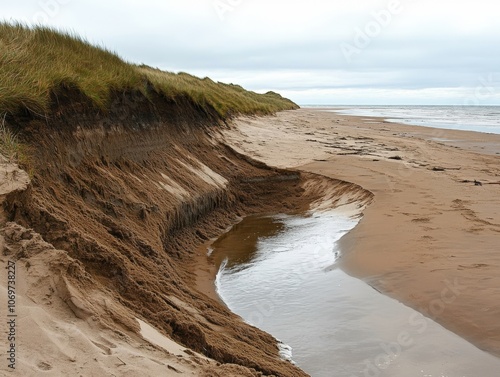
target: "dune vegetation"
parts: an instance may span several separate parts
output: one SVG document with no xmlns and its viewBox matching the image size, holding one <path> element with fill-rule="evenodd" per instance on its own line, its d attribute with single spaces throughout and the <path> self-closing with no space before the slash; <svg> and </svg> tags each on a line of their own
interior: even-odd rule
<svg viewBox="0 0 500 377">
<path fill-rule="evenodd" d="M 102 47 L 95 46 L 77 35 L 40 26 L 33 27 L 3 22 L 0 26 L 0 113 L 14 113 L 20 110 L 26 109 L 35 114 L 46 115 L 50 108 L 51 93 L 63 86 L 76 88 L 89 98 L 95 106 L 104 111 L 110 105 L 112 93 L 118 91 L 139 91 L 146 96 L 153 90 L 166 97 L 174 100 L 181 97 L 188 98 L 199 106 L 208 110 L 215 109 L 221 118 L 225 119 L 240 114 L 269 114 L 282 110 L 298 108 L 296 104 L 274 92 L 259 94 L 245 90 L 240 86 L 215 82 L 208 78 L 201 79 L 186 73 L 172 73 L 141 65 L 137 65 L 124 61 L 115 53 Z"/>
</svg>

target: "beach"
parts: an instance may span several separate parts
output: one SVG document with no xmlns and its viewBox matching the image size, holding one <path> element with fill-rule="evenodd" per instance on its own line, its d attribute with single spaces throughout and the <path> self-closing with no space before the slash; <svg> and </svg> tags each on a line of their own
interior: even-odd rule
<svg viewBox="0 0 500 377">
<path fill-rule="evenodd" d="M 228 123 L 229 127 L 193 128 L 179 136 L 157 128 L 141 132 L 143 143 L 138 149 L 134 131 L 126 128 L 105 135 L 97 125 L 85 134 L 77 128 L 37 138 L 40 142 L 38 180 L 35 185 L 17 165 L 3 164 L 0 244 L 3 267 L 15 261 L 18 283 L 16 310 L 19 316 L 16 340 L 20 352 L 16 353 L 17 369 L 23 375 L 83 373 L 133 373 L 176 375 L 180 372 L 203 376 L 302 376 L 307 374 L 279 358 L 277 339 L 247 324 L 219 300 L 213 284 L 218 268 L 207 254 L 206 246 L 247 215 L 263 213 L 302 213 L 309 208 L 331 208 L 349 202 L 364 214 L 357 226 L 339 240 L 341 269 L 385 294 L 425 314 L 453 332 L 494 355 L 500 355 L 499 301 L 500 281 L 497 241 L 500 230 L 500 171 L 497 154 L 500 136 L 470 132 L 441 130 L 388 123 L 384 119 L 346 116 L 323 110 L 301 109 L 264 117 L 240 117 Z M 8 289 L 7 269 L 3 269 L 1 290 L 6 298 Z M 87 119 L 76 119 L 84 125 L 90 124 Z M 74 153 L 76 144 L 84 153 Z"/>
<path fill-rule="evenodd" d="M 0 26 L 0 318 L 1 376 L 121 376 L 282 377 L 379 376 L 390 377 L 470 376 L 495 377 L 500 367 L 500 257 L 498 246 L 500 225 L 500 91 L 488 42 L 499 24 L 494 18 L 479 19 L 477 31 L 462 22 L 481 6 L 428 5 L 425 13 L 411 5 L 337 4 L 286 3 L 287 18 L 277 26 L 270 4 L 215 4 L 199 8 L 169 4 L 164 7 L 109 6 L 80 9 L 56 0 L 54 6 L 10 7 Z M 120 20 L 122 25 L 102 21 L 103 30 L 72 17 L 87 12 L 104 20 Z M 467 43 L 447 43 L 472 34 Z M 441 33 L 444 19 L 449 33 Z M 343 106 L 327 107 L 333 100 Z"/>
<path fill-rule="evenodd" d="M 273 166 L 296 169 L 354 183 L 373 193 L 375 198 L 366 209 L 360 224 L 341 239 L 342 256 L 339 263 L 344 271 L 363 280 L 379 291 L 419 311 L 480 348 L 495 355 L 500 356 L 500 307 L 500 257 L 498 246 L 500 227 L 500 167 L 499 163 L 500 135 L 419 127 L 385 122 L 384 119 L 346 116 L 318 109 L 302 109 L 297 111 L 280 113 L 275 117 L 239 119 L 230 130 L 224 132 L 223 138 L 236 150 Z"/>
</svg>

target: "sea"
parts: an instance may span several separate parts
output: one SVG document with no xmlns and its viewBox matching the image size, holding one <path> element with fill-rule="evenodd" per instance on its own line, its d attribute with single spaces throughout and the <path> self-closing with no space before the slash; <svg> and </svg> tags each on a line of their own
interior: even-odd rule
<svg viewBox="0 0 500 377">
<path fill-rule="evenodd" d="M 303 106 L 314 108 L 324 108 L 340 114 L 367 117 L 380 117 L 390 122 L 400 123 L 412 125 L 457 130 L 473 131 L 487 133 L 500 134 L 500 106 L 335 106 Z"/>
</svg>

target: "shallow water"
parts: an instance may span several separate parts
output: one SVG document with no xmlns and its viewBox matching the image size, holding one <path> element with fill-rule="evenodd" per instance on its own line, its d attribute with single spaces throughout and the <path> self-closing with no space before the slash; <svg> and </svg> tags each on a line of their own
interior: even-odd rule
<svg viewBox="0 0 500 377">
<path fill-rule="evenodd" d="M 499 376 L 500 360 L 484 352 L 415 311 L 379 293 L 360 280 L 353 278 L 336 268 L 336 261 L 341 255 L 336 243 L 342 236 L 356 225 L 357 221 L 335 212 L 305 216 L 272 216 L 248 217 L 213 244 L 213 255 L 221 266 L 216 282 L 219 294 L 229 307 L 248 322 L 270 333 L 293 348 L 292 358 L 297 365 L 314 377 L 331 376 L 361 377 L 368 376 L 426 377 Z"/>
<path fill-rule="evenodd" d="M 356 106 L 354 107 L 343 107 L 333 112 L 348 115 L 381 117 L 391 122 L 402 123 L 412 125 L 458 130 L 464 130 L 488 133 L 493 133 L 500 134 L 500 106 Z"/>
</svg>

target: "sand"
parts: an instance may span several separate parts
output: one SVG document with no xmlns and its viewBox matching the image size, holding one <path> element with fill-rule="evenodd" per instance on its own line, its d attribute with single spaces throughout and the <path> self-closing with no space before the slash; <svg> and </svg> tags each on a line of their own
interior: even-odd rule
<svg viewBox="0 0 500 377">
<path fill-rule="evenodd" d="M 10 211 L 3 206 L 27 190 L 30 184 L 30 177 L 16 165 L 2 161 L 0 165 L 0 314 L 2 320 L 0 324 L 0 354 L 13 356 L 11 362 L 5 356 L 0 363 L 0 375 L 19 376 L 168 376 L 187 375 L 211 377 L 258 376 L 263 374 L 230 362 L 222 363 L 196 352 L 175 340 L 162 329 L 149 322 L 120 299 L 111 285 L 100 284 L 97 275 L 88 272 L 84 265 L 65 250 L 59 249 L 49 243 L 38 233 L 17 223 L 7 221 Z M 170 288 L 169 303 L 179 312 L 186 311 L 195 321 L 204 322 L 209 326 L 216 328 L 222 338 L 224 330 L 231 334 L 236 329 L 241 329 L 238 335 L 245 334 L 242 323 L 223 308 L 219 321 L 226 324 L 222 332 L 221 327 L 207 321 L 204 316 L 209 316 L 214 322 L 218 318 L 217 307 L 209 311 L 210 301 L 200 299 L 191 303 Z M 256 329 L 249 329 L 262 342 L 276 353 L 267 355 L 278 368 L 283 363 L 283 375 L 305 375 L 293 366 L 279 360 L 277 346 L 272 338 Z M 215 180 L 219 177 L 204 170 L 203 180 Z M 226 345 L 235 356 L 238 351 L 230 348 L 231 342 L 227 338 Z M 205 305 L 205 311 L 195 309 L 196 304 Z M 15 291 L 15 298 L 10 297 Z M 246 347 L 246 352 L 252 351 Z"/>
<path fill-rule="evenodd" d="M 23 131 L 22 140 L 33 147 L 33 179 L 30 185 L 26 173 L 0 159 L 0 318 L 0 332 L 7 334 L 8 265 L 15 262 L 17 295 L 15 346 L 11 347 L 6 336 L 0 342 L 0 354 L 15 348 L 16 375 L 155 376 L 180 374 L 202 376 L 306 376 L 304 372 L 280 358 L 277 341 L 268 334 L 248 325 L 222 305 L 190 286 L 194 279 L 190 265 L 196 247 L 205 240 L 216 236 L 238 217 L 265 209 L 288 210 L 306 205 L 299 175 L 269 167 L 240 155 L 210 136 L 222 127 L 195 108 L 180 105 L 163 113 L 148 102 L 133 109 L 135 117 L 124 119 L 122 109 L 110 114 L 77 113 L 72 106 L 47 121 L 36 119 L 17 119 Z M 0 376 L 10 371 L 5 358 L 0 364 Z M 116 122 L 117 127 L 107 128 L 108 122 Z M 137 119 L 141 119 L 143 128 L 137 129 Z"/>
<path fill-rule="evenodd" d="M 375 118 L 344 116 L 316 109 L 303 109 L 298 111 L 280 113 L 276 117 L 240 119 L 224 136 L 225 140 L 237 150 L 271 165 L 315 173 L 357 184 L 374 194 L 373 202 L 366 209 L 359 225 L 341 240 L 342 250 L 341 266 L 346 272 L 365 281 L 378 290 L 418 310 L 479 347 L 500 357 L 500 249 L 500 135 L 419 127 L 391 123 Z"/>
<path fill-rule="evenodd" d="M 40 143 L 36 182 L 28 187 L 29 177 L 16 166 L 0 161 L 0 292 L 3 304 L 7 295 L 7 266 L 10 260 L 17 260 L 17 370 L 13 375 L 31 376 L 88 375 L 143 375 L 252 376 L 275 374 L 302 377 L 303 373 L 279 359 L 275 339 L 245 324 L 218 302 L 213 285 L 214 267 L 209 265 L 201 242 L 220 233 L 239 217 L 260 210 L 299 208 L 306 201 L 300 195 L 324 200 L 313 205 L 331 205 L 360 200 L 367 205 L 360 225 L 343 238 L 342 268 L 381 291 L 429 315 L 448 328 L 494 354 L 500 355 L 500 329 L 499 318 L 500 280 L 497 244 L 500 227 L 500 172 L 498 152 L 500 136 L 454 131 L 445 131 L 385 123 L 379 119 L 364 119 L 305 109 L 263 118 L 241 118 L 224 131 L 197 129 L 179 135 L 155 128 L 141 132 L 141 144 L 126 127 L 99 140 L 99 128 L 85 137 L 70 129 L 65 133 L 38 133 L 37 123 L 27 125 L 27 134 Z M 304 176 L 272 169 L 249 160 L 246 155 L 276 167 L 300 169 Z M 166 239 L 163 229 L 174 224 L 187 224 L 181 231 Z M 76 117 L 70 124 L 88 126 L 89 119 Z M 10 372 L 6 360 L 0 364 L 0 375 Z M 0 352 L 5 354 L 7 342 L 1 341 Z M 6 318 L 6 306 L 2 304 L 0 317 Z M 5 320 L 0 327 L 2 334 L 8 330 Z M 214 354 L 214 358 L 202 357 L 201 352 Z M 203 205 L 207 213 L 196 212 Z"/>
<path fill-rule="evenodd" d="M 207 375 L 219 369 L 216 362 L 191 351 L 164 336 L 142 320 L 135 318 L 133 313 L 118 302 L 107 292 L 93 290 L 87 285 L 74 279 L 74 271 L 70 277 L 68 270 L 81 269 L 80 265 L 63 251 L 55 249 L 34 232 L 13 223 L 6 223 L 0 234 L 0 294 L 2 298 L 1 317 L 15 320 L 15 332 L 9 332 L 8 320 L 3 320 L 0 327 L 3 338 L 0 344 L 2 356 L 14 350 L 15 356 L 12 363 L 5 357 L 0 364 L 0 375 L 29 376 L 118 376 L 158 375 L 173 376 L 181 373 L 189 375 Z M 12 312 L 8 311 L 4 301 L 7 296 L 7 267 L 12 265 L 15 260 L 15 283 L 16 297 Z M 106 317 L 106 311 L 118 313 L 141 329 L 137 332 L 123 329 L 116 325 L 117 321 Z M 14 335 L 12 343 L 7 342 L 7 333 Z M 7 317 L 11 312 L 16 317 Z M 8 344 L 13 344 L 9 351 Z M 84 276 L 83 268 L 80 272 Z"/>
<path fill-rule="evenodd" d="M 144 321 L 135 317 L 135 313 L 117 301 L 109 291 L 96 289 L 91 277 L 86 274 L 81 264 L 72 258 L 64 250 L 58 250 L 43 240 L 41 236 L 32 230 L 11 222 L 0 222 L 0 296 L 2 300 L 0 315 L 2 319 L 0 349 L 2 355 L 13 355 L 12 362 L 5 356 L 0 364 L 0 376 L 86 376 L 173 376 L 184 375 L 212 377 L 258 376 L 246 368 L 230 364 L 221 364 L 190 349 L 172 340 Z M 19 174 L 20 180 L 10 180 L 10 188 L 24 190 L 29 179 L 25 174 Z M 8 309 L 6 304 L 7 292 L 15 287 L 15 300 Z M 8 272 L 15 263 L 15 284 L 8 283 Z M 0 165 L 0 170 L 17 171 L 17 166 Z M 15 326 L 10 326 L 8 320 L 14 320 Z"/>
</svg>

